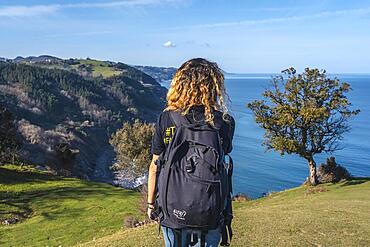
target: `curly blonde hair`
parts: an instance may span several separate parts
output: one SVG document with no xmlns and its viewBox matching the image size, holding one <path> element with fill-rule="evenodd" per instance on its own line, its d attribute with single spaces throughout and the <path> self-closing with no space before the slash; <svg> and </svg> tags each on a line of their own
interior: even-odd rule
<svg viewBox="0 0 370 247">
<path fill-rule="evenodd" d="M 226 101 L 230 101 L 226 92 L 223 73 L 216 63 L 207 60 L 202 58 L 195 58 L 185 62 L 176 72 L 172 80 L 170 88 L 167 94 L 167 106 L 165 110 L 181 111 L 182 115 L 186 115 L 192 106 L 203 105 L 205 110 L 204 113 L 205 117 L 205 121 L 213 125 L 214 125 L 214 110 L 222 111 L 224 120 L 227 120 L 227 111 Z"/>
</svg>

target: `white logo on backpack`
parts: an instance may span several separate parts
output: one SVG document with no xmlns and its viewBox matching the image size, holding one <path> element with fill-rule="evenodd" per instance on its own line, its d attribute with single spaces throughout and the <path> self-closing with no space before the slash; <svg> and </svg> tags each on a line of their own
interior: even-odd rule
<svg viewBox="0 0 370 247">
<path fill-rule="evenodd" d="M 174 209 L 173 211 L 173 215 L 177 218 L 181 220 L 185 220 L 186 212 L 185 210 L 180 210 Z"/>
</svg>

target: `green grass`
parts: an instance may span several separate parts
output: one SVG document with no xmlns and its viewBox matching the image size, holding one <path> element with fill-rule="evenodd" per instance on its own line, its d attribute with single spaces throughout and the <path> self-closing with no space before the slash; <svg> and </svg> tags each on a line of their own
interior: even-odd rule
<svg viewBox="0 0 370 247">
<path fill-rule="evenodd" d="M 341 183 L 321 185 L 314 189 L 309 188 L 304 186 L 283 192 L 277 193 L 267 197 L 252 201 L 235 203 L 235 219 L 233 223 L 234 237 L 231 246 L 333 246 L 370 246 L 370 179 L 359 179 Z M 84 247 L 147 246 L 163 246 L 163 238 L 157 236 L 158 231 L 156 226 L 152 226 L 133 229 L 121 230 L 116 233 L 91 242 L 80 245 Z"/>
<path fill-rule="evenodd" d="M 123 71 L 115 68 L 114 67 L 110 67 L 108 62 L 90 59 L 78 59 L 79 64 L 72 65 L 60 64 L 36 64 L 36 66 L 44 68 L 53 69 L 60 69 L 70 71 L 73 69 L 79 71 L 78 66 L 83 65 L 88 65 L 91 67 L 92 71 L 92 75 L 93 77 L 97 77 L 101 76 L 104 78 L 106 78 L 122 74 Z"/>
<path fill-rule="evenodd" d="M 21 221 L 10 226 L 0 225 L 0 246 L 72 246 L 78 243 L 89 241 L 116 232 L 122 228 L 124 217 L 128 215 L 139 215 L 137 208 L 139 193 L 114 187 L 106 184 L 83 181 L 78 179 L 64 178 L 37 171 L 30 167 L 6 166 L 0 167 L 0 221 L 14 217 L 18 217 Z"/>
<path fill-rule="evenodd" d="M 115 75 L 119 75 L 123 72 L 115 69 L 116 68 L 110 67 L 109 67 L 107 62 L 96 60 L 88 59 L 90 60 L 85 59 L 81 59 L 79 60 L 80 64 L 91 65 L 93 70 L 93 77 L 103 76 L 103 78 L 107 78 Z M 78 65 L 74 66 L 77 67 Z"/>
<path fill-rule="evenodd" d="M 139 197 L 137 193 L 113 187 L 106 184 L 87 182 L 76 179 L 64 178 L 38 172 L 30 168 L 19 169 L 15 166 L 7 166 L 0 168 L 0 214 L 1 220 L 16 215 L 24 218 L 22 222 L 9 226 L 0 226 L 0 246 L 78 246 L 82 247 L 149 246 L 163 246 L 162 236 L 158 234 L 158 226 L 154 225 L 130 229 L 122 229 L 122 222 L 125 215 L 138 215 L 137 202 Z M 234 237 L 231 246 L 358 246 L 370 246 L 370 179 L 355 179 L 350 181 L 333 184 L 325 184 L 313 188 L 304 186 L 271 195 L 267 197 L 251 201 L 234 203 L 234 211 L 235 219 L 233 223 Z"/>
</svg>

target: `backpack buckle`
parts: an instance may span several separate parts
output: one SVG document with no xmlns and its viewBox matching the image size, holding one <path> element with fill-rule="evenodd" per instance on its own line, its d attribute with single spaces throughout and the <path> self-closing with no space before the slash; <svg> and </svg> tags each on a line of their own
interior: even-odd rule
<svg viewBox="0 0 370 247">
<path fill-rule="evenodd" d="M 199 157 L 198 155 L 195 154 L 191 155 L 191 156 L 187 158 L 187 162 L 185 166 L 185 168 L 188 173 L 193 173 L 195 171 L 196 161 Z"/>
<path fill-rule="evenodd" d="M 185 168 L 188 173 L 193 173 L 195 169 L 195 162 L 193 158 L 194 157 L 190 157 L 187 161 L 186 166 L 185 164 Z"/>
</svg>

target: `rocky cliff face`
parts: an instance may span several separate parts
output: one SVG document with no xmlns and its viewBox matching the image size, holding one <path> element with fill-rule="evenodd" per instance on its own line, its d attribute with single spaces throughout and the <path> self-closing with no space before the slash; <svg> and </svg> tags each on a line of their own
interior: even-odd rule
<svg viewBox="0 0 370 247">
<path fill-rule="evenodd" d="M 150 76 L 126 64 L 92 60 L 71 59 L 65 60 L 48 56 L 19 58 L 0 63 L 0 104 L 13 113 L 18 131 L 19 136 L 23 143 L 23 147 L 20 152 L 22 158 L 29 162 L 61 172 L 70 172 L 80 177 L 89 178 L 93 176 L 97 161 L 101 159 L 100 154 L 110 148 L 108 142 L 110 135 L 126 121 L 137 119 L 149 122 L 154 122 L 158 114 L 164 108 L 166 90 Z"/>
</svg>

